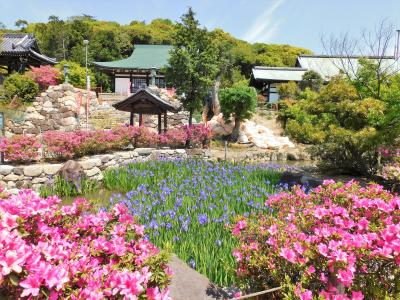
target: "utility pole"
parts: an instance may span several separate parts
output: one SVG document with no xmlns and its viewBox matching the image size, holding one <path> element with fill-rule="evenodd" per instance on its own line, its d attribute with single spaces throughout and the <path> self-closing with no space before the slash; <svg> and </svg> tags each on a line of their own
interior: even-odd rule
<svg viewBox="0 0 400 300">
<path fill-rule="evenodd" d="M 84 40 L 83 42 L 85 46 L 85 60 L 86 78 L 86 88 L 87 92 L 86 101 L 86 131 L 88 131 L 89 127 L 88 128 L 89 111 L 90 87 L 90 80 L 88 76 L 88 48 L 89 40 Z"/>
<path fill-rule="evenodd" d="M 396 61 L 399 57 L 399 51 L 400 35 L 400 30 L 398 30 L 400 29 L 396 30 L 397 34 L 397 39 L 395 47 L 395 59 Z"/>
</svg>

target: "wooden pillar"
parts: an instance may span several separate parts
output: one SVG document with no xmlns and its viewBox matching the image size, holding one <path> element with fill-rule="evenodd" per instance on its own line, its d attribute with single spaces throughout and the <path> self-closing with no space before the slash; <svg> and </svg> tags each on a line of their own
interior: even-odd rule
<svg viewBox="0 0 400 300">
<path fill-rule="evenodd" d="M 130 77 L 130 88 L 129 86 L 130 93 L 133 93 L 132 84 L 132 72 L 129 73 Z"/>
<path fill-rule="evenodd" d="M 167 112 L 165 112 L 164 115 L 164 134 L 167 130 Z"/>
<path fill-rule="evenodd" d="M 158 113 L 158 133 L 161 134 L 162 130 L 162 129 L 161 125 L 162 127 L 161 117 L 161 113 Z"/>
<path fill-rule="evenodd" d="M 143 124 L 143 116 L 140 112 L 139 117 L 139 126 L 142 126 Z"/>
<path fill-rule="evenodd" d="M 134 126 L 134 112 L 131 112 L 130 115 L 130 125 L 133 126 Z"/>
</svg>

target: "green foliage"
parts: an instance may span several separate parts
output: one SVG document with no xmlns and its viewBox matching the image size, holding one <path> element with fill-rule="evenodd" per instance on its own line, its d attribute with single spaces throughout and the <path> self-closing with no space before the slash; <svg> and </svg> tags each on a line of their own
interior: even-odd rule
<svg viewBox="0 0 400 300">
<path fill-rule="evenodd" d="M 32 79 L 27 76 L 17 73 L 13 73 L 5 79 L 3 84 L 4 88 L 4 95 L 7 101 L 12 101 L 16 96 L 18 100 L 24 102 L 32 102 L 39 92 L 39 85 Z"/>
<path fill-rule="evenodd" d="M 299 87 L 301 90 L 305 90 L 307 88 L 317 92 L 319 91 L 323 83 L 323 80 L 320 74 L 312 70 L 308 70 L 310 71 L 307 71 L 303 74 L 302 79 L 299 83 Z"/>
<path fill-rule="evenodd" d="M 167 19 L 155 19 L 148 24 L 140 21 L 133 21 L 128 25 L 121 25 L 116 22 L 97 20 L 90 16 L 76 16 L 63 20 L 56 16 L 50 16 L 47 23 L 32 23 L 26 24 L 24 20 L 17 20 L 22 32 L 34 33 L 42 52 L 49 56 L 62 60 L 74 61 L 84 66 L 85 61 L 85 48 L 82 40 L 89 40 L 88 54 L 89 66 L 94 61 L 109 61 L 121 59 L 130 55 L 134 44 L 173 44 L 179 25 Z M 221 77 L 223 87 L 228 87 L 237 81 L 250 77 L 253 65 L 294 66 L 298 54 L 311 54 L 310 50 L 286 45 L 269 45 L 260 43 L 254 44 L 239 40 L 218 28 L 210 32 L 211 43 L 216 49 L 218 59 L 217 64 L 218 72 Z M 96 79 L 106 90 L 111 87 L 110 79 L 96 74 Z"/>
<path fill-rule="evenodd" d="M 45 198 L 50 196 L 55 195 L 62 197 L 66 196 L 68 197 L 72 196 L 73 197 L 81 195 L 90 194 L 98 190 L 99 186 L 97 181 L 89 179 L 86 177 L 78 178 L 68 181 L 59 176 L 56 176 L 53 182 L 45 185 L 42 185 L 39 190 L 40 196 Z"/>
<path fill-rule="evenodd" d="M 181 17 L 182 23 L 177 23 L 177 30 L 174 36 L 173 48 L 170 54 L 169 65 L 166 71 L 166 77 L 168 82 L 176 87 L 178 95 L 182 95 L 181 99 L 184 107 L 190 112 L 189 123 L 191 125 L 193 112 L 201 109 L 202 102 L 212 84 L 218 70 L 217 51 L 207 30 L 199 28 L 199 22 L 195 19 L 195 15 L 190 7 L 188 12 Z"/>
<path fill-rule="evenodd" d="M 77 87 L 85 89 L 86 87 L 86 72 L 85 68 L 78 64 L 78 63 L 70 61 L 61 61 L 60 63 L 55 66 L 62 72 L 63 75 L 63 69 L 65 64 L 68 64 L 69 68 L 68 69 L 68 82 L 74 86 Z M 88 73 L 90 77 L 90 79 L 91 87 L 95 87 L 96 83 L 95 78 L 93 73 L 89 68 Z M 63 76 L 62 81 L 64 81 L 64 77 Z"/>
<path fill-rule="evenodd" d="M 316 154 L 320 156 L 322 167 L 340 169 L 345 172 L 374 173 L 378 167 L 378 155 L 377 149 L 384 144 L 392 144 L 400 133 L 400 122 L 397 117 L 400 112 L 400 103 L 398 96 L 399 79 L 395 76 L 389 80 L 389 84 L 382 85 L 382 100 L 370 97 L 359 98 L 362 88 L 353 82 L 340 77 L 335 77 L 327 85 L 322 87 L 319 93 L 308 88 L 298 94 L 296 102 L 287 100 L 285 105 L 281 105 L 281 111 L 280 115 L 286 122 L 286 132 L 298 142 L 315 145 L 314 149 Z M 364 72 L 361 68 L 360 73 Z"/>
<path fill-rule="evenodd" d="M 220 101 L 221 111 L 223 115 L 224 119 L 229 120 L 232 115 L 233 115 L 235 122 L 235 126 L 232 133 L 232 139 L 237 140 L 239 132 L 240 123 L 243 119 L 250 118 L 255 111 L 257 104 L 257 95 L 255 89 L 242 84 L 241 86 L 240 84 L 234 87 L 222 89 L 219 95 Z"/>
<path fill-rule="evenodd" d="M 264 166 L 247 166 L 223 162 L 217 163 L 212 163 L 199 160 L 190 160 L 166 161 L 152 160 L 145 162 L 130 164 L 119 168 L 109 169 L 104 172 L 104 184 L 107 189 L 122 192 L 122 197 L 113 197 L 113 201 L 125 202 L 135 213 L 135 217 L 139 223 L 145 225 L 150 241 L 163 249 L 167 244 L 175 254 L 182 260 L 190 264 L 199 272 L 207 276 L 212 282 L 222 286 L 229 286 L 235 282 L 236 275 L 234 269 L 236 263 L 231 250 L 237 245 L 224 224 L 233 222 L 235 215 L 241 215 L 246 214 L 256 216 L 262 211 L 270 211 L 264 204 L 266 194 L 273 194 L 276 190 L 276 185 L 280 177 L 280 170 Z M 203 216 L 208 220 L 203 224 L 199 218 Z"/>
<path fill-rule="evenodd" d="M 295 98 L 298 92 L 298 88 L 297 84 L 293 81 L 290 81 L 290 82 L 278 84 L 277 89 L 279 96 L 280 99 L 293 98 Z"/>
</svg>

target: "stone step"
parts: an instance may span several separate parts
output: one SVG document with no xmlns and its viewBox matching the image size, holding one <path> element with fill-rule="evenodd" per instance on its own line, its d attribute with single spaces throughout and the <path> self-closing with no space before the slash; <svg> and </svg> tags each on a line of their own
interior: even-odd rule
<svg viewBox="0 0 400 300">
<path fill-rule="evenodd" d="M 226 293 L 213 285 L 208 279 L 208 278 L 191 268 L 184 262 L 178 258 L 174 255 L 171 259 L 169 266 L 172 269 L 173 273 L 172 281 L 170 285 L 170 295 L 173 300 L 204 300 L 227 299 Z"/>
</svg>

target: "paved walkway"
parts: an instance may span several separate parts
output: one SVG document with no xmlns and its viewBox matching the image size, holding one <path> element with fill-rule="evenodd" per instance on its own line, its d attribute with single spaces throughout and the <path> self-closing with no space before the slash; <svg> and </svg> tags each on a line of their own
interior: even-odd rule
<svg viewBox="0 0 400 300">
<path fill-rule="evenodd" d="M 175 256 L 173 256 L 169 264 L 169 265 L 173 272 L 172 283 L 171 281 L 170 289 L 171 293 L 170 294 L 173 300 L 198 300 L 227 299 L 225 293 L 219 289 L 213 286 L 207 278 L 203 275 L 199 273 L 191 268 L 184 262 L 179 259 Z"/>
</svg>

